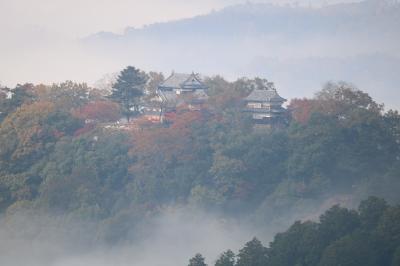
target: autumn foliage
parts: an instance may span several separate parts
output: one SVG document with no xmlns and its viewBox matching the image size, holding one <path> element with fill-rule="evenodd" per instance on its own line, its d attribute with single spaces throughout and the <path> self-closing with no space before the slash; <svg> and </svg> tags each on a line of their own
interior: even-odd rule
<svg viewBox="0 0 400 266">
<path fill-rule="evenodd" d="M 118 104 L 110 101 L 99 100 L 97 101 L 91 102 L 81 107 L 74 110 L 73 113 L 74 116 L 83 120 L 91 122 L 109 122 L 116 121 L 120 118 L 121 114 L 120 109 Z"/>
<path fill-rule="evenodd" d="M 303 124 L 307 122 L 310 118 L 312 112 L 315 108 L 316 103 L 314 99 L 309 99 L 303 98 L 305 99 L 293 99 L 290 103 L 288 107 L 288 108 L 291 112 L 292 117 L 295 121 Z"/>
<path fill-rule="evenodd" d="M 167 162 L 176 159 L 189 159 L 189 156 L 186 151 L 191 147 L 191 142 L 190 138 L 191 132 L 191 128 L 194 123 L 200 123 L 203 119 L 201 112 L 197 111 L 183 110 L 179 110 L 174 113 L 170 113 L 168 123 L 171 124 L 167 127 L 161 126 L 149 128 L 133 132 L 133 146 L 132 153 L 138 154 L 139 156 L 144 158 L 148 157 L 150 158 L 156 154 L 162 155 Z"/>
</svg>

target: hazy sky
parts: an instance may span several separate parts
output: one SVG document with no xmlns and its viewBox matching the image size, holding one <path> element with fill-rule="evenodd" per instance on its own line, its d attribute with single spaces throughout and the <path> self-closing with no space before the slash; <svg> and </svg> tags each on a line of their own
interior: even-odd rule
<svg viewBox="0 0 400 266">
<path fill-rule="evenodd" d="M 139 26 L 150 23 L 195 16 L 196 15 L 206 13 L 214 9 L 218 9 L 228 5 L 247 2 L 243 0 L 0 0 L 0 33 L 3 38 L 14 38 L 18 35 L 37 33 L 46 34 L 53 34 L 57 33 L 75 37 L 81 37 L 99 31 L 112 31 L 116 32 L 121 31 L 127 26 Z M 284 4 L 287 2 L 306 4 L 311 3 L 315 5 L 340 2 L 353 2 L 357 0 L 258 0 L 252 2 L 272 2 L 278 4 Z"/>
<path fill-rule="evenodd" d="M 115 71 L 121 67 L 120 65 L 114 66 L 109 62 L 105 63 L 97 57 L 82 51 L 77 40 L 100 31 L 122 32 L 128 26 L 140 27 L 147 24 L 191 17 L 208 13 L 214 9 L 217 10 L 229 5 L 248 2 L 245 0 L 0 0 L 0 85 L 13 86 L 17 83 L 31 82 L 36 83 L 42 82 L 47 83 L 69 79 L 81 81 L 93 82 L 111 70 Z M 355 2 L 360 0 L 255 0 L 251 2 L 265 2 L 284 5 L 288 2 L 294 3 L 320 5 L 342 2 Z"/>
</svg>

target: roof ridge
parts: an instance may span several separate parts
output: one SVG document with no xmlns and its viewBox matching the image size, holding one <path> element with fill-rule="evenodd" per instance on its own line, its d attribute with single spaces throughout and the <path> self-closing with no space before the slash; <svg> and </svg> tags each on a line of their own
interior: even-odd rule
<svg viewBox="0 0 400 266">
<path fill-rule="evenodd" d="M 187 82 L 193 77 L 200 83 L 202 83 L 202 82 L 198 76 L 192 71 L 192 73 L 187 75 L 189 75 L 189 76 L 182 84 L 186 83 Z"/>
</svg>

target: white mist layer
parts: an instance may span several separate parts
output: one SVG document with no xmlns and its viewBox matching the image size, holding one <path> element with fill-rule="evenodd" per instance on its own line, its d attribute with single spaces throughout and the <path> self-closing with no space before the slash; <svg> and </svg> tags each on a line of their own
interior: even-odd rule
<svg viewBox="0 0 400 266">
<path fill-rule="evenodd" d="M 254 228 L 247 228 L 235 222 L 198 211 L 169 209 L 138 232 L 141 240 L 131 240 L 129 244 L 122 244 L 111 246 L 107 246 L 102 243 L 90 240 L 94 233 L 94 225 L 78 222 L 68 222 L 58 219 L 41 217 L 21 216 L 3 220 L 1 224 L 0 235 L 0 256 L 3 265 L 12 266 L 104 266 L 108 265 L 119 266 L 137 265 L 144 266 L 168 266 L 187 265 L 189 258 L 198 253 L 203 254 L 210 265 L 214 263 L 219 254 L 229 248 L 236 251 L 254 236 L 259 235 Z"/>
</svg>

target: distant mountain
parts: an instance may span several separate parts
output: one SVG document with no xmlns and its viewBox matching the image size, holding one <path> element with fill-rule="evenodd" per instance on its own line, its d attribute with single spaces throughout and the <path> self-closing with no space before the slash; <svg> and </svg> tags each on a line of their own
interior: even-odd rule
<svg viewBox="0 0 400 266">
<path fill-rule="evenodd" d="M 210 75 L 220 73 L 231 79 L 245 75 L 259 75 L 275 81 L 287 98 L 304 95 L 309 95 L 320 88 L 323 83 L 331 79 L 339 79 L 355 83 L 378 99 L 387 103 L 389 107 L 400 107 L 400 103 L 393 100 L 393 93 L 400 83 L 400 5 L 398 1 L 367 0 L 360 3 L 330 5 L 320 8 L 280 6 L 250 3 L 232 6 L 206 15 L 171 22 L 154 24 L 139 28 L 127 28 L 122 35 L 104 32 L 95 34 L 81 41 L 87 50 L 115 67 L 131 64 L 150 70 L 152 69 L 167 72 L 173 70 L 191 72 L 192 70 Z"/>
</svg>

